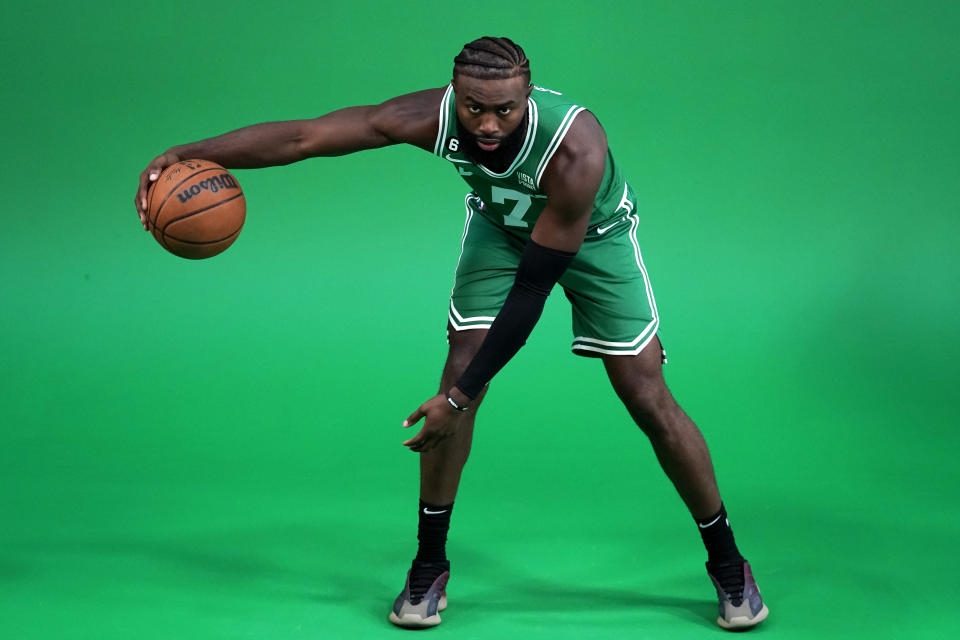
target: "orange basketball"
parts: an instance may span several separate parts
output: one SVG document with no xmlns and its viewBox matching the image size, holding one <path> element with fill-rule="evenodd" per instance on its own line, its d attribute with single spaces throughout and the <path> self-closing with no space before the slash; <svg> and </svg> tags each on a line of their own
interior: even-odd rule
<svg viewBox="0 0 960 640">
<path fill-rule="evenodd" d="M 245 220 L 245 198 L 237 180 L 223 167 L 207 160 L 185 160 L 167 167 L 151 186 L 148 195 L 148 222 L 152 234 L 165 249 L 178 256 L 191 259 L 203 259 L 219 254 L 232 244 L 240 232 Z"/>
</svg>

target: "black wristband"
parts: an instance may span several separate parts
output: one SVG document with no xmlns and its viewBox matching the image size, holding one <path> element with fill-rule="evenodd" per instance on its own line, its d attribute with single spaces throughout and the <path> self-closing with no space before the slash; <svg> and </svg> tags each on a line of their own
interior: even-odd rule
<svg viewBox="0 0 960 640">
<path fill-rule="evenodd" d="M 462 405 L 456 402 L 449 393 L 446 393 L 445 396 L 448 403 L 454 409 L 459 412 L 464 412 L 468 410 L 469 406 Z"/>
</svg>

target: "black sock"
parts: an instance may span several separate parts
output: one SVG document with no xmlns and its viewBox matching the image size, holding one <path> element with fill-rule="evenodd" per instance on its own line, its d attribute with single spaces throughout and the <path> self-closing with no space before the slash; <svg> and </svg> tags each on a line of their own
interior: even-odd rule
<svg viewBox="0 0 960 640">
<path fill-rule="evenodd" d="M 453 504 L 445 505 L 435 505 L 419 500 L 418 551 L 412 565 L 409 579 L 411 604 L 417 605 L 434 581 L 445 571 L 450 571 L 445 552 L 445 545 Z"/>
<path fill-rule="evenodd" d="M 708 564 L 713 565 L 742 563 L 744 560 L 737 548 L 732 531 L 730 527 L 725 508 L 722 504 L 720 511 L 712 516 L 702 520 L 696 520 L 698 525 L 703 542 L 708 554 Z"/>
<path fill-rule="evenodd" d="M 416 560 L 420 562 L 435 563 L 446 562 L 445 544 L 449 527 L 453 503 L 446 505 L 432 505 L 420 499 L 419 506 L 419 516 L 418 535 L 419 545 Z"/>
<path fill-rule="evenodd" d="M 742 568 L 744 560 L 737 548 L 724 506 L 721 504 L 721 510 L 712 517 L 697 521 L 703 541 L 708 553 L 707 569 L 731 599 L 735 607 L 742 603 L 744 585 L 744 574 Z"/>
</svg>

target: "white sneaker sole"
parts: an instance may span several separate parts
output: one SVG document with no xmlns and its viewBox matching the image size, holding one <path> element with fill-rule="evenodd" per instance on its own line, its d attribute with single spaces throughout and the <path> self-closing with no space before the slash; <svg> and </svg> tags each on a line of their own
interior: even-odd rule
<svg viewBox="0 0 960 640">
<path fill-rule="evenodd" d="M 396 615 L 392 610 L 389 615 L 390 622 L 397 626 L 408 628 L 426 628 L 436 626 L 441 623 L 441 619 L 438 614 L 425 618 L 415 614 L 405 614 L 401 617 Z"/>
<path fill-rule="evenodd" d="M 389 614 L 388 618 L 390 622 L 397 626 L 408 628 L 427 628 L 439 625 L 442 621 L 439 615 L 439 611 L 444 611 L 447 607 L 447 598 L 444 594 L 438 603 L 438 613 L 425 618 L 413 613 L 406 614 L 399 616 L 392 611 Z"/>
<path fill-rule="evenodd" d="M 759 613 L 755 616 L 751 617 L 741 616 L 737 616 L 732 618 L 728 621 L 721 617 L 718 617 L 717 622 L 720 627 L 731 630 L 743 629 L 755 626 L 764 620 L 770 612 L 765 604 Z"/>
</svg>

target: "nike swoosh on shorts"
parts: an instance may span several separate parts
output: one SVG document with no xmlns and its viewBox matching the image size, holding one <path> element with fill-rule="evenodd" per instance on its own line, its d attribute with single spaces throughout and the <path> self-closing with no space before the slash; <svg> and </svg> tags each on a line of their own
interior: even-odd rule
<svg viewBox="0 0 960 640">
<path fill-rule="evenodd" d="M 596 227 L 596 231 L 598 235 L 602 235 L 615 226 L 624 220 L 624 217 L 615 222 L 610 224 L 605 227 Z"/>
</svg>

